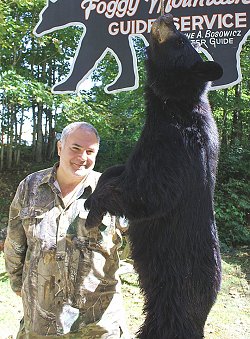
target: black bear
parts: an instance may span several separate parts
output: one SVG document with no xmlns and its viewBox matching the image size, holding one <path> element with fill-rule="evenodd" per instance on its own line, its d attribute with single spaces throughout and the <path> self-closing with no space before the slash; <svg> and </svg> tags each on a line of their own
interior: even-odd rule
<svg viewBox="0 0 250 339">
<path fill-rule="evenodd" d="M 137 334 L 140 339 L 201 339 L 204 335 L 204 325 L 220 286 L 221 274 L 220 254 L 213 205 L 214 189 L 219 146 L 217 129 L 211 111 L 207 97 L 207 82 L 217 79 L 222 75 L 222 68 L 215 62 L 205 62 L 183 34 L 176 30 L 171 14 L 159 17 L 152 27 L 146 62 L 147 78 L 145 93 L 146 105 L 146 122 L 140 138 L 126 164 L 112 167 L 103 173 L 94 192 L 84 204 L 90 211 L 86 223 L 87 228 L 98 226 L 101 222 L 102 217 L 107 211 L 116 215 L 125 215 L 130 222 L 129 233 L 135 267 L 138 273 L 140 286 L 145 296 L 145 321 Z"/>
</svg>

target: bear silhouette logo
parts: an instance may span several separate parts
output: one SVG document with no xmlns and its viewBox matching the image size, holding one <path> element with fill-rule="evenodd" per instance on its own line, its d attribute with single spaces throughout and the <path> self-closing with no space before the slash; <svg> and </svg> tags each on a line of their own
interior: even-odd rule
<svg viewBox="0 0 250 339">
<path fill-rule="evenodd" d="M 231 0 L 228 4 L 223 0 L 111 0 L 48 0 L 47 4 L 41 12 L 39 21 L 34 30 L 34 34 L 38 37 L 63 28 L 74 25 L 83 26 L 84 30 L 69 73 L 65 79 L 59 83 L 55 84 L 52 90 L 55 93 L 66 93 L 78 91 L 81 84 L 97 66 L 98 62 L 103 59 L 107 52 L 112 52 L 117 62 L 119 71 L 117 77 L 104 89 L 108 93 L 114 93 L 120 91 L 136 89 L 139 84 L 136 55 L 133 43 L 133 36 L 140 36 L 147 46 L 152 24 L 161 12 L 161 7 L 164 3 L 164 13 L 171 13 L 174 17 L 176 27 L 188 37 L 190 41 L 200 45 L 200 51 L 204 53 L 209 60 L 214 60 L 223 66 L 224 72 L 222 77 L 214 82 L 212 88 L 216 89 L 223 88 L 236 84 L 241 81 L 242 77 L 240 67 L 240 51 L 250 32 L 249 27 L 249 6 L 250 0 Z"/>
</svg>

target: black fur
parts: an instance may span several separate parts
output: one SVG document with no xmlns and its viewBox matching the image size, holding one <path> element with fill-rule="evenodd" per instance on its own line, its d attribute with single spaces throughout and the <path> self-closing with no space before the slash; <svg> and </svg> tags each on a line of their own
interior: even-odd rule
<svg viewBox="0 0 250 339">
<path fill-rule="evenodd" d="M 214 80 L 222 75 L 222 68 L 214 62 L 204 62 L 185 36 L 175 29 L 171 14 L 160 18 L 153 24 L 150 45 L 147 52 L 148 57 L 146 63 L 148 77 L 146 88 L 146 122 L 140 138 L 133 152 L 124 166 L 116 166 L 109 169 L 102 175 L 95 191 L 86 202 L 86 207 L 91 210 L 86 223 L 87 228 L 98 226 L 104 213 L 109 212 L 116 215 L 125 215 L 130 221 L 129 233 L 132 249 L 132 255 L 139 278 L 140 285 L 145 297 L 144 309 L 146 318 L 138 333 L 138 339 L 203 339 L 204 325 L 220 286 L 221 272 L 219 248 L 213 208 L 213 198 L 219 145 L 217 130 L 206 95 L 207 81 Z"/>
</svg>

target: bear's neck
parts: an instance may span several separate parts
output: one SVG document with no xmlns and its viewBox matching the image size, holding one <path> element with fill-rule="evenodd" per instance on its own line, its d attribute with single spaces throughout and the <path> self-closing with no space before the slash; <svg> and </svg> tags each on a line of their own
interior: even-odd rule
<svg viewBox="0 0 250 339">
<path fill-rule="evenodd" d="M 198 94 L 185 99 L 179 98 L 161 97 L 154 93 L 154 92 L 149 86 L 146 90 L 147 94 L 146 96 L 147 100 L 146 105 L 147 117 L 146 119 L 150 125 L 158 123 L 158 124 L 167 123 L 179 122 L 183 124 L 188 124 L 193 121 L 193 117 L 194 113 L 200 110 L 201 99 Z"/>
</svg>

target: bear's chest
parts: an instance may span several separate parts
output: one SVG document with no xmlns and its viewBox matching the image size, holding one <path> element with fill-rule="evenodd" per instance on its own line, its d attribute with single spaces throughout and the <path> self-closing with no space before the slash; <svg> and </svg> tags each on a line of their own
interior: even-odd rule
<svg viewBox="0 0 250 339">
<path fill-rule="evenodd" d="M 172 122 L 158 127 L 158 129 L 150 135 L 146 135 L 146 136 L 142 138 L 140 145 L 137 150 L 141 157 L 150 160 L 155 159 L 155 161 L 158 159 L 162 159 L 163 161 L 169 157 L 173 161 L 178 160 L 181 156 L 183 161 L 185 159 L 185 155 L 189 154 L 189 159 L 192 154 L 195 158 L 206 149 L 207 149 L 209 141 L 205 130 L 201 126 L 196 123 L 188 124 L 184 124 L 177 122 Z"/>
</svg>

